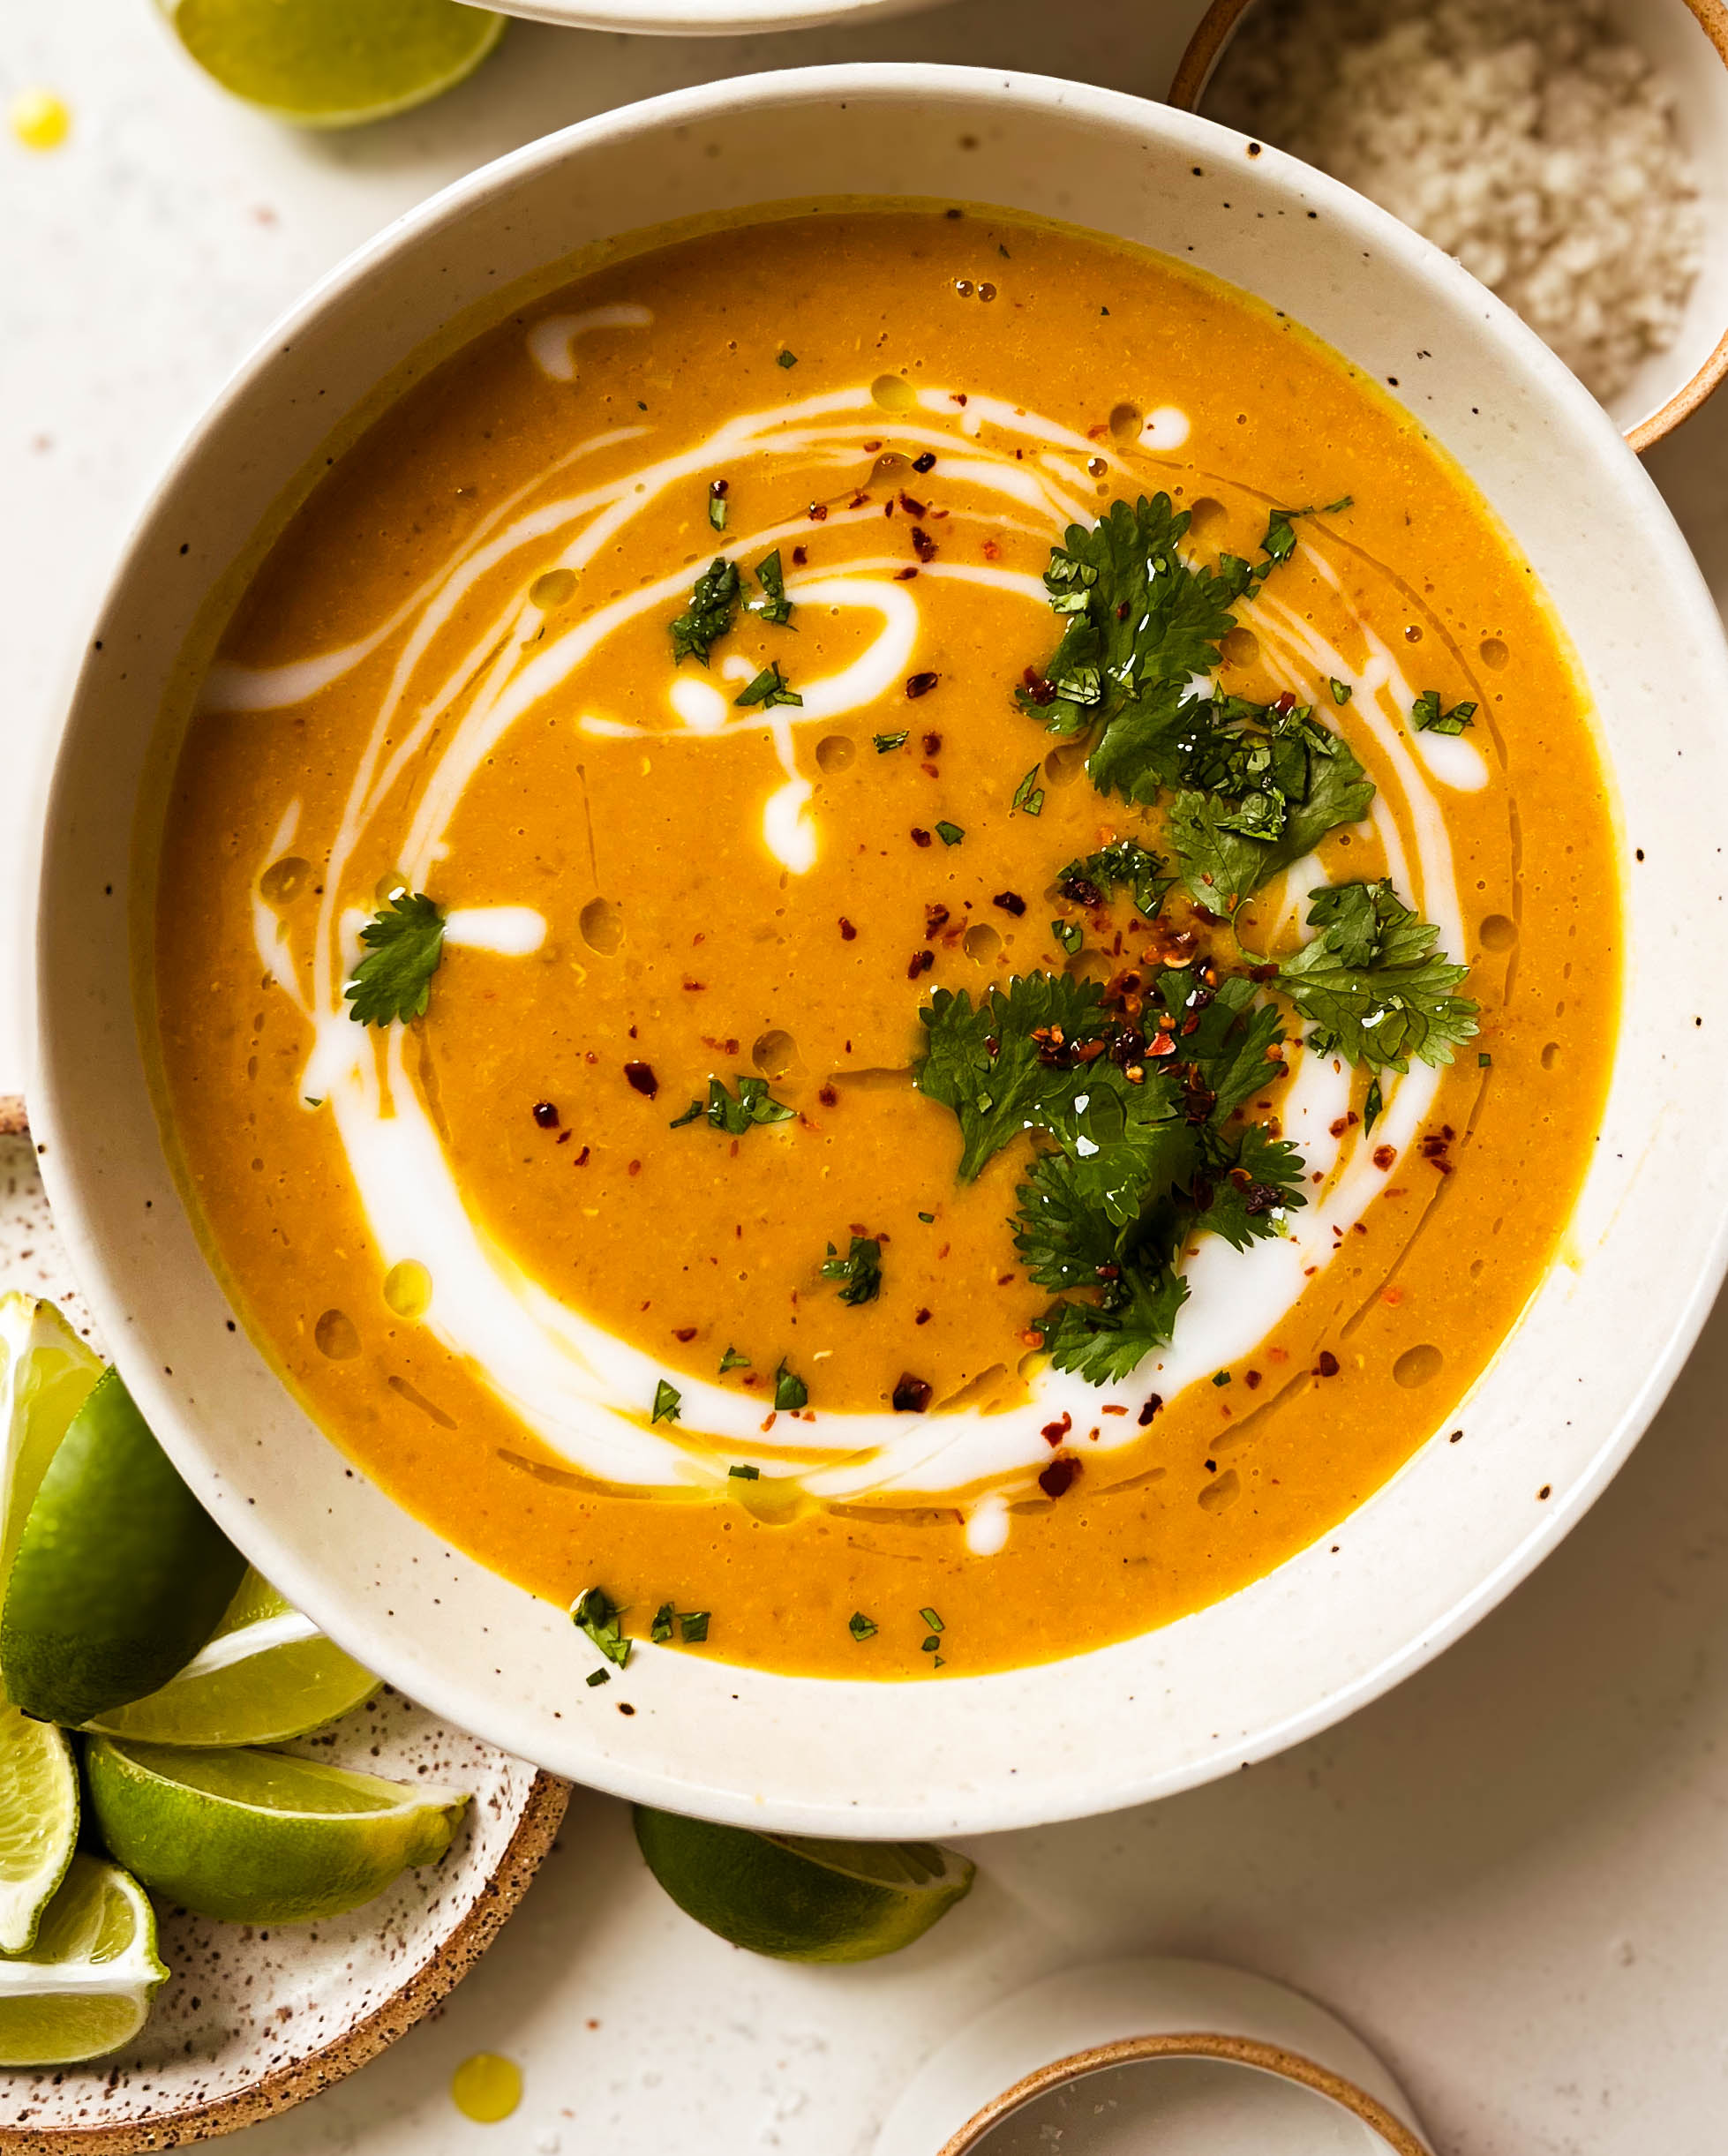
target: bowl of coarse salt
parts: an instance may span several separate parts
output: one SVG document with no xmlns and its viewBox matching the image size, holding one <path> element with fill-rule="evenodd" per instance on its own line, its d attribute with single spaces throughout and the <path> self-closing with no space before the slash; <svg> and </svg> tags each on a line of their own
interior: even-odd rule
<svg viewBox="0 0 1728 2156">
<path fill-rule="evenodd" d="M 1213 0 L 1181 61 L 1169 100 L 1301 158 L 1364 193 L 1440 245 L 1524 318 L 1608 409 L 1636 450 L 1647 449 L 1696 410 L 1728 373 L 1728 249 L 1714 243 L 1728 214 L 1728 8 L 1724 0 Z"/>
</svg>

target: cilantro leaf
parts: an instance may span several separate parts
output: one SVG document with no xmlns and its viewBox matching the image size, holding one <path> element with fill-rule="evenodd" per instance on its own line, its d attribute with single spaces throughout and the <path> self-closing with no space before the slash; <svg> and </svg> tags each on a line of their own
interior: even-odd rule
<svg viewBox="0 0 1728 2156">
<path fill-rule="evenodd" d="M 777 547 L 756 566 L 755 575 L 763 597 L 751 603 L 750 610 L 764 621 L 780 626 L 790 625 L 793 605 L 785 594 L 780 552 Z"/>
<path fill-rule="evenodd" d="M 570 1615 L 575 1625 L 584 1632 L 605 1659 L 621 1670 L 627 1666 L 634 1643 L 621 1633 L 620 1611 L 603 1588 L 593 1586 L 584 1591 L 573 1606 Z"/>
<path fill-rule="evenodd" d="M 849 1254 L 840 1258 L 831 1243 L 827 1246 L 829 1255 L 820 1268 L 823 1278 L 843 1281 L 839 1300 L 851 1306 L 859 1306 L 873 1301 L 879 1296 L 882 1282 L 880 1239 L 854 1236 L 851 1239 Z"/>
<path fill-rule="evenodd" d="M 1252 1242 L 1284 1233 L 1284 1214 L 1308 1204 L 1302 1184 L 1304 1170 L 1304 1158 L 1292 1144 L 1272 1137 L 1264 1125 L 1250 1123 L 1234 1140 L 1214 1141 L 1205 1182 L 1196 1185 L 1196 1227 L 1221 1236 L 1236 1250 L 1246 1250 Z"/>
<path fill-rule="evenodd" d="M 1191 974 L 1168 969 L 1154 983 L 1166 1029 L 1176 1036 L 1176 1055 L 1185 1073 L 1188 1113 L 1200 1121 L 1221 1124 L 1258 1090 L 1281 1073 L 1267 1053 L 1285 1038 L 1277 1009 L 1258 1001 L 1255 981 L 1241 974 L 1228 975 L 1211 987 Z"/>
<path fill-rule="evenodd" d="M 1469 973 L 1435 949 L 1439 931 L 1401 904 L 1386 878 L 1377 883 L 1326 886 L 1311 893 L 1310 923 L 1318 932 L 1313 939 L 1280 964 L 1278 985 L 1318 1030 L 1310 1045 L 1372 1070 L 1407 1070 L 1411 1055 L 1436 1066 L 1451 1063 L 1453 1048 L 1475 1035 L 1479 1007 L 1450 993 Z"/>
<path fill-rule="evenodd" d="M 670 624 L 670 632 L 675 664 L 692 655 L 705 666 L 709 665 L 711 648 L 735 624 L 740 592 L 740 579 L 736 563 L 717 556 L 695 580 L 688 608 Z"/>
<path fill-rule="evenodd" d="M 778 662 L 775 660 L 755 675 L 733 701 L 735 708 L 789 706 L 801 708 L 803 698 L 789 687 L 783 678 Z"/>
<path fill-rule="evenodd" d="M 792 1106 L 773 1099 L 766 1081 L 757 1077 L 740 1075 L 735 1078 L 738 1096 L 734 1099 L 721 1078 L 710 1078 L 707 1103 L 695 1099 L 680 1116 L 672 1120 L 670 1128 L 679 1128 L 704 1119 L 711 1127 L 735 1137 L 743 1135 L 753 1126 L 782 1123 L 793 1118 L 797 1112 Z"/>
<path fill-rule="evenodd" d="M 681 1419 L 681 1394 L 669 1381 L 663 1378 L 657 1382 L 650 1423 L 676 1422 Z"/>
<path fill-rule="evenodd" d="M 441 960 L 445 926 L 445 913 L 428 896 L 402 890 L 360 930 L 360 940 L 370 953 L 360 960 L 343 991 L 350 1018 L 364 1025 L 381 1025 L 420 1018 L 427 1009 L 431 980 Z"/>
<path fill-rule="evenodd" d="M 776 1410 L 796 1410 L 803 1409 L 808 1403 L 808 1394 L 805 1381 L 790 1371 L 784 1357 L 774 1373 L 775 1387 L 773 1404 Z"/>
<path fill-rule="evenodd" d="M 1127 1378 L 1146 1355 L 1171 1342 L 1177 1317 L 1188 1294 L 1186 1282 L 1167 1265 L 1129 1264 L 1098 1303 L 1060 1300 L 1038 1321 L 1046 1349 L 1056 1368 L 1074 1372 L 1096 1386 Z"/>
<path fill-rule="evenodd" d="M 1460 735 L 1472 722 L 1478 706 L 1473 702 L 1462 702 L 1443 711 L 1439 691 L 1429 689 L 1420 693 L 1412 707 L 1412 722 L 1416 729 L 1451 736 Z"/>
<path fill-rule="evenodd" d="M 1061 871 L 1057 880 L 1063 896 L 1075 903 L 1089 906 L 1100 905 L 1105 894 L 1119 887 L 1128 887 L 1138 911 L 1147 919 L 1155 918 L 1173 880 L 1160 874 L 1164 865 L 1159 857 L 1131 838 L 1118 838 L 1085 857 L 1072 860 Z"/>
<path fill-rule="evenodd" d="M 1098 985 L 1042 973 L 1013 978 L 1006 989 L 993 986 L 974 1010 L 968 992 L 937 989 L 920 1016 L 927 1034 L 925 1055 L 913 1070 L 913 1082 L 922 1094 L 950 1108 L 960 1121 L 964 1140 L 958 1177 L 970 1183 L 995 1153 L 1024 1131 L 1045 1125 L 1061 1108 L 1070 1108 L 1088 1083 L 1087 1066 L 1070 1060 L 1072 1048 L 1114 1030 Z"/>
<path fill-rule="evenodd" d="M 1221 775 L 1225 786 L 1242 785 L 1243 793 L 1183 791 L 1169 808 L 1168 832 L 1190 894 L 1210 911 L 1228 917 L 1273 876 L 1309 854 L 1329 831 L 1363 817 L 1376 793 L 1348 743 L 1301 712 L 1280 721 L 1276 735 L 1252 737 L 1266 754 L 1262 763 L 1253 746 L 1231 769 L 1228 745 L 1213 745 L 1205 769 L 1206 776 Z"/>
<path fill-rule="evenodd" d="M 1041 1119 L 1072 1164 L 1074 1194 L 1118 1225 L 1138 1216 L 1148 1194 L 1158 1195 L 1185 1178 L 1194 1165 L 1197 1140 L 1172 1077 L 1150 1070 L 1137 1085 L 1113 1062 L 1099 1059 L 1086 1068 L 1085 1086 L 1069 1101 L 1052 1100 Z"/>
</svg>

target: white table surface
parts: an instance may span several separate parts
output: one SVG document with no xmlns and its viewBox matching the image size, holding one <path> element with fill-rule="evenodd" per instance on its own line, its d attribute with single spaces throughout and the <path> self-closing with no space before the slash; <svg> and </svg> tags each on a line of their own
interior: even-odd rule
<svg viewBox="0 0 1728 2156">
<path fill-rule="evenodd" d="M 985 1876 L 971 1901 L 905 1956 L 856 1971 L 802 1971 L 738 1955 L 683 1919 L 641 1869 L 620 1806 L 579 1794 L 558 1851 L 499 1946 L 438 2017 L 340 2089 L 252 2133 L 252 2155 L 470 2156 L 490 2147 L 542 2156 L 865 2156 L 886 2101 L 920 2057 L 971 2012 L 1047 1971 L 1126 1951 L 1229 1958 L 1313 1991 L 1384 2050 L 1447 2156 L 1717 2156 L 1728 2130 L 1728 1312 L 1719 1311 L 1662 1417 L 1593 1515 L 1501 1610 L 1417 1679 L 1328 1734 L 1228 1782 L 1124 1815 L 973 1844 Z M 342 138 L 299 137 L 229 103 L 178 57 L 145 0 L 3 0 L 0 101 L 32 81 L 57 88 L 75 110 L 72 142 L 48 157 L 0 146 L 0 913 L 17 913 L 9 888 L 60 678 L 131 514 L 210 392 L 277 312 L 348 249 L 452 177 L 554 126 L 654 91 L 757 67 L 866 55 L 988 62 L 1160 90 L 1198 0 L 976 0 L 875 28 L 758 41 L 645 41 L 520 26 L 477 79 L 425 111 Z M 1728 589 L 1728 394 L 1652 462 L 1721 598 Z M 447 2100 L 450 2068 L 477 2048 L 505 2050 L 525 2065 L 525 2102 L 506 2126 L 471 2126 Z M 21 1074 L 15 953 L 0 956 L 0 1093 Z"/>
</svg>

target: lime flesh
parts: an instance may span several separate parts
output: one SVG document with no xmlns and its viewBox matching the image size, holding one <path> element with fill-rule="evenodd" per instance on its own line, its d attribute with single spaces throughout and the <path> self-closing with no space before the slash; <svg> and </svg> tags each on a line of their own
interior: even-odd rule
<svg viewBox="0 0 1728 2156">
<path fill-rule="evenodd" d="M 36 1939 L 40 1919 L 64 1876 L 76 1846 L 79 1809 L 77 1770 L 69 1739 L 55 1726 L 29 1719 L 12 1705 L 0 1705 L 0 1955 L 26 1952 Z"/>
<path fill-rule="evenodd" d="M 72 1725 L 156 1690 L 191 1660 L 215 1629 L 240 1583 L 244 1562 L 183 1484 L 154 1438 L 116 1371 L 109 1370 L 90 1391 L 46 1469 L 20 1536 L 0 1611 L 0 1671 L 9 1697 L 37 1718 Z"/>
<path fill-rule="evenodd" d="M 169 1974 L 157 1955 L 154 1912 L 138 1884 L 116 1867 L 80 1852 L 73 1858 L 64 1883 L 46 1911 L 29 1957 L 0 1959 L 0 2068 L 17 2069 L 72 2064 L 106 2055 L 130 2042 L 144 2025 L 154 1994 Z"/>
<path fill-rule="evenodd" d="M 463 80 L 493 50 L 506 26 L 506 17 L 444 0 L 161 0 L 173 28 L 191 56 L 223 87 L 245 101 L 297 124 L 333 129 L 381 119 L 432 99 Z"/>
<path fill-rule="evenodd" d="M 47 1469 L 72 1419 L 101 1373 L 102 1364 L 50 1303 L 12 1292 L 0 1298 L 0 1584 L 8 1577 L 26 1519 Z"/>
<path fill-rule="evenodd" d="M 446 1852 L 469 1800 L 464 1792 L 427 1785 L 408 1786 L 278 1752 L 171 1747 L 96 1737 L 85 1759 L 92 1807 L 107 1847 L 156 1895 L 219 1920 L 256 1924 L 306 1921 L 340 1913 L 370 1901 L 408 1867 L 436 1862 Z"/>
<path fill-rule="evenodd" d="M 249 1571 L 219 1627 L 198 1655 L 159 1691 L 94 1718 L 87 1726 L 100 1732 L 154 1743 L 200 1747 L 276 1744 L 323 1728 L 360 1705 L 379 1689 L 378 1679 L 327 1640 L 256 1573 Z"/>
<path fill-rule="evenodd" d="M 976 1867 L 955 1852 L 930 1844 L 860 1844 L 755 1833 L 637 1807 L 634 1818 L 639 1846 L 659 1884 L 687 1914 L 734 1944 L 777 1958 L 815 1963 L 859 1962 L 897 1951 L 922 1934 L 971 1889 Z"/>
</svg>

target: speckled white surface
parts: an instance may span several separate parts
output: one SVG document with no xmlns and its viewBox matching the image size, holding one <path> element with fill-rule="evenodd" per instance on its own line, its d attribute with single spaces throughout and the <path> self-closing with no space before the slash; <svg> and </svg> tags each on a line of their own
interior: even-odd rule
<svg viewBox="0 0 1728 2156">
<path fill-rule="evenodd" d="M 492 2146 L 522 2156 L 863 2156 L 897 2083 L 958 2021 L 1037 1974 L 1104 1955 L 1168 1951 L 1236 1960 L 1310 1989 L 1349 2017 L 1386 2055 L 1448 2156 L 1712 2156 L 1728 2141 L 1728 1938 L 1718 1889 L 1728 1859 L 1728 1316 L 1719 1312 L 1665 1411 L 1595 1513 L 1532 1581 L 1470 1636 L 1403 1688 L 1329 1734 L 1234 1780 L 1123 1817 L 978 1843 L 988 1876 L 972 1899 L 910 1954 L 875 1967 L 823 1972 L 748 1961 L 693 1928 L 642 1874 L 620 1807 L 581 1795 L 522 1915 L 445 2010 L 342 2088 L 254 2134 L 257 2156 L 475 2156 Z M 750 43 L 642 43 L 522 26 L 490 69 L 445 104 L 347 142 L 294 139 L 223 103 L 179 65 L 142 0 L 7 0 L 0 90 L 46 79 L 74 102 L 79 133 L 60 157 L 30 162 L 0 140 L 0 636 L 10 678 L 0 715 L 0 862 L 11 858 L 26 812 L 10 776 L 48 725 L 50 679 L 135 501 L 224 369 L 282 303 L 394 212 L 487 154 L 626 97 L 750 66 L 875 54 L 1003 62 L 1149 89 L 1167 72 L 1188 0 L 1112 0 L 1058 11 L 1041 0 L 977 0 L 880 29 Z M 1728 598 L 1728 404 L 1659 450 L 1652 464 L 1717 586 Z M 471 2127 L 448 2104 L 449 2069 L 483 2047 L 523 2061 L 528 2093 L 509 2126 Z M 0 1038 L 0 1093 L 18 1059 Z"/>
</svg>

